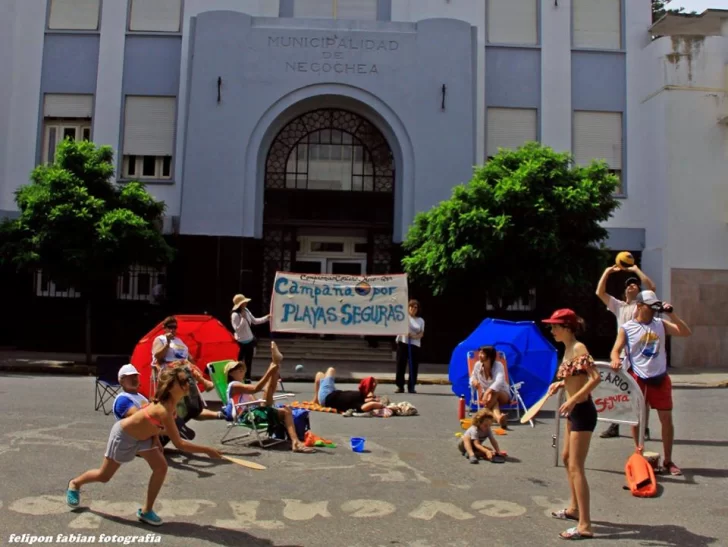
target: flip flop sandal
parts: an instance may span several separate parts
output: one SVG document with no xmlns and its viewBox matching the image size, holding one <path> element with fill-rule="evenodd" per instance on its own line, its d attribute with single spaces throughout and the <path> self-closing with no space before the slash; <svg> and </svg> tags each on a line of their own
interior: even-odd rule
<svg viewBox="0 0 728 547">
<path fill-rule="evenodd" d="M 300 446 L 293 448 L 293 452 L 296 453 L 313 453 L 317 451 L 314 448 L 310 447 L 303 445 L 305 446 Z"/>
<path fill-rule="evenodd" d="M 566 540 L 573 540 L 592 539 L 595 537 L 590 534 L 584 534 L 578 531 L 577 527 L 572 527 L 561 533 L 559 535 L 560 538 Z"/>
<path fill-rule="evenodd" d="M 568 513 L 568 509 L 562 509 L 558 511 L 552 512 L 551 513 L 552 518 L 563 520 L 571 520 L 578 521 L 578 516 Z"/>
</svg>

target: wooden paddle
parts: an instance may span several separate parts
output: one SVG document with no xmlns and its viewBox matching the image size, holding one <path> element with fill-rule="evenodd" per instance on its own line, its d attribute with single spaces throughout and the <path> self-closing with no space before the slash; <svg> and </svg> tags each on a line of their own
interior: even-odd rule
<svg viewBox="0 0 728 547">
<path fill-rule="evenodd" d="M 223 454 L 223 458 L 233 463 L 256 470 L 264 470 L 267 468 L 262 465 L 255 462 L 250 461 L 228 456 Z"/>
<path fill-rule="evenodd" d="M 520 420 L 520 423 L 525 424 L 527 423 L 535 417 L 544 405 L 550 396 L 548 392 L 546 395 L 545 395 L 529 409 L 523 414 Z"/>
</svg>

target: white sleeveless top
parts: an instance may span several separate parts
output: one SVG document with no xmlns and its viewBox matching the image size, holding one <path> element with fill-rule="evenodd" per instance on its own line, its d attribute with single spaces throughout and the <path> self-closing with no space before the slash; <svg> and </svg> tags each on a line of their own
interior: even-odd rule
<svg viewBox="0 0 728 547">
<path fill-rule="evenodd" d="M 641 323 L 635 320 L 626 321 L 622 327 L 626 334 L 626 349 L 627 363 L 631 365 L 636 375 L 642 379 L 655 377 L 665 373 L 667 369 L 667 363 L 664 344 L 666 339 L 664 324 L 661 319 L 655 318 L 649 323 Z"/>
</svg>

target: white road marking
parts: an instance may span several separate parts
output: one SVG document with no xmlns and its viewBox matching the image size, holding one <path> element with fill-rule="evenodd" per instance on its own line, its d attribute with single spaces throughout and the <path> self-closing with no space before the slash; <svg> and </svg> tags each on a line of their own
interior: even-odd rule
<svg viewBox="0 0 728 547">
<path fill-rule="evenodd" d="M 409 513 L 409 517 L 425 520 L 432 520 L 439 512 L 457 520 L 466 520 L 475 518 L 475 516 L 462 510 L 453 504 L 445 502 L 430 500 L 421 502 L 418 508 Z"/>
<path fill-rule="evenodd" d="M 244 530 L 253 528 L 257 528 L 265 530 L 275 530 L 284 528 L 284 523 L 276 520 L 270 520 L 266 521 L 257 519 L 257 511 L 260 505 L 260 501 L 245 501 L 241 502 L 231 501 L 229 503 L 235 517 L 234 519 L 216 519 L 215 526 L 237 530 Z"/>
<path fill-rule="evenodd" d="M 535 504 L 544 509 L 543 513 L 550 518 L 552 511 L 557 511 L 569 507 L 569 501 L 561 498 L 553 498 L 545 496 L 531 496 L 531 499 Z"/>
<path fill-rule="evenodd" d="M 300 500 L 292 499 L 282 499 L 285 505 L 283 509 L 283 517 L 290 520 L 299 521 L 310 520 L 317 516 L 326 518 L 332 516 L 328 510 L 328 501 L 308 502 L 304 502 Z"/>
<path fill-rule="evenodd" d="M 481 500 L 474 502 L 471 506 L 472 509 L 477 511 L 481 514 L 489 517 L 502 518 L 517 517 L 526 513 L 527 509 L 517 503 L 501 500 Z"/>
<path fill-rule="evenodd" d="M 349 514 L 350 517 L 359 518 L 384 517 L 396 512 L 396 507 L 392 504 L 388 502 L 378 500 L 362 499 L 345 501 L 341 507 L 342 511 Z"/>
</svg>

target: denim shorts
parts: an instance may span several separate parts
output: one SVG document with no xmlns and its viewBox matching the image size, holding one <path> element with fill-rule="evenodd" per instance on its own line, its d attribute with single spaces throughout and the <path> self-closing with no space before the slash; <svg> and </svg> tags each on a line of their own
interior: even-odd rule
<svg viewBox="0 0 728 547">
<path fill-rule="evenodd" d="M 326 399 L 330 394 L 336 390 L 334 377 L 324 377 L 320 382 L 319 386 L 318 397 L 319 404 L 325 406 Z"/>
</svg>

